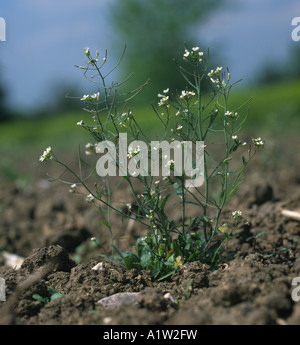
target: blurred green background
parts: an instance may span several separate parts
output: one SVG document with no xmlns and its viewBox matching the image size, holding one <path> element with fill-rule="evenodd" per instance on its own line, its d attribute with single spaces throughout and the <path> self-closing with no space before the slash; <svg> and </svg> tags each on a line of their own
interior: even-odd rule
<svg viewBox="0 0 300 345">
<path fill-rule="evenodd" d="M 184 44 L 200 46 L 205 52 L 209 47 L 211 54 L 211 66 L 227 66 L 233 73 L 233 80 L 244 79 L 232 90 L 231 108 L 235 108 L 251 98 L 244 111 L 249 108 L 249 115 L 243 130 L 250 136 L 263 136 L 270 140 L 284 143 L 287 137 L 298 136 L 300 128 L 300 45 L 291 39 L 291 20 L 300 14 L 300 7 L 296 0 L 274 5 L 270 0 L 264 3 L 221 0 L 202 0 L 187 3 L 177 0 L 115 0 L 110 2 L 80 1 L 72 7 L 73 2 L 67 0 L 61 7 L 47 13 L 48 2 L 31 0 L 26 5 L 20 1 L 3 5 L 3 15 L 7 23 L 7 42 L 0 42 L 1 53 L 0 58 L 0 177 L 2 182 L 16 182 L 23 184 L 32 182 L 33 172 L 39 169 L 38 157 L 48 145 L 65 154 L 76 154 L 78 148 L 91 140 L 87 132 L 75 124 L 88 115 L 82 110 L 82 102 L 65 96 L 77 97 L 90 92 L 94 92 L 98 85 L 92 85 L 74 68 L 74 64 L 82 64 L 84 60 L 83 47 L 91 45 L 91 53 L 96 48 L 103 54 L 108 47 L 108 66 L 113 66 L 122 52 L 125 42 L 128 50 L 114 77 L 121 80 L 133 72 L 133 76 L 127 84 L 129 88 L 135 88 L 150 77 L 150 81 L 131 105 L 142 127 L 153 133 L 157 130 L 158 122 L 150 104 L 157 102 L 157 94 L 168 87 L 172 90 L 183 90 L 187 84 L 177 71 L 173 59 L 182 59 Z M 284 36 L 274 29 L 274 37 L 264 36 L 262 29 L 273 25 L 273 20 L 281 15 L 278 28 L 284 27 Z M 238 55 L 239 45 L 245 47 L 245 40 L 258 49 L 247 55 Z M 36 31 L 48 15 L 47 30 L 54 35 L 39 36 Z M 32 31 L 31 40 L 23 44 L 22 29 L 29 23 Z M 24 10 L 33 16 L 17 22 L 16 13 Z M 252 22 L 250 27 L 239 21 L 239 11 Z M 255 65 L 251 64 L 264 44 L 265 48 Z M 253 66 L 242 75 L 234 74 L 249 65 Z M 232 27 L 237 36 L 230 37 Z M 276 57 L 270 47 L 279 52 Z M 26 101 L 34 95 L 32 104 Z M 268 17 L 264 17 L 259 13 L 269 13 Z M 229 36 L 222 34 L 222 27 Z M 253 30 L 254 36 L 246 36 Z M 74 79 L 70 78 L 71 72 L 75 75 Z M 59 27 L 63 21 L 66 27 Z M 285 59 L 281 58 L 284 49 Z M 76 10 L 77 17 L 71 13 Z M 39 83 L 33 81 L 39 77 Z M 42 13 L 41 18 L 36 15 Z"/>
</svg>

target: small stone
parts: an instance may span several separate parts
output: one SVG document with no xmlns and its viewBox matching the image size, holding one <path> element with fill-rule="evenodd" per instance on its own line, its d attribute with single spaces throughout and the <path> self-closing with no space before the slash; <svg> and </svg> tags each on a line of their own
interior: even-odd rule
<svg viewBox="0 0 300 345">
<path fill-rule="evenodd" d="M 14 269 L 18 270 L 21 266 L 24 260 L 24 258 L 19 256 L 15 254 L 14 254 L 9 253 L 5 251 L 1 253 L 4 259 L 5 265 Z"/>
<path fill-rule="evenodd" d="M 175 297 L 170 293 L 169 292 L 165 294 L 164 297 L 165 299 L 169 299 L 172 303 L 177 303 L 177 301 Z"/>
<path fill-rule="evenodd" d="M 105 269 L 103 266 L 103 262 L 101 262 L 97 264 L 91 269 L 93 270 L 100 271 L 104 271 Z"/>
<path fill-rule="evenodd" d="M 139 294 L 139 292 L 126 292 L 122 293 L 119 293 L 103 298 L 96 303 L 102 304 L 101 305 L 105 308 L 110 309 L 114 309 L 127 304 L 133 304 L 137 301 Z"/>
<path fill-rule="evenodd" d="M 104 317 L 103 319 L 103 323 L 106 324 L 110 324 L 112 322 L 112 318 L 110 317 Z"/>
</svg>

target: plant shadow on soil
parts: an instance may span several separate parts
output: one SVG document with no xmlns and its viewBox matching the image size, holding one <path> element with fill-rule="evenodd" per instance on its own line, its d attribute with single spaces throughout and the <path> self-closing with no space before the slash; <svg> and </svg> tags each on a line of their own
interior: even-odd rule
<svg viewBox="0 0 300 345">
<path fill-rule="evenodd" d="M 250 225 L 240 225 L 235 233 L 239 236 L 226 243 L 226 249 L 233 254 L 233 258 L 215 270 L 200 262 L 194 262 L 182 265 L 174 275 L 160 282 L 154 281 L 147 271 L 128 270 L 99 254 L 110 254 L 110 238 L 106 227 L 100 224 L 100 215 L 81 198 L 68 193 L 68 187 L 64 188 L 58 183 L 47 183 L 43 169 L 29 188 L 23 189 L 14 185 L 2 186 L 0 194 L 1 215 L 0 222 L 0 277 L 5 278 L 7 302 L 0 302 L 0 324 L 7 324 L 116 325 L 152 325 L 263 324 L 300 324 L 300 303 L 294 302 L 291 295 L 294 288 L 291 284 L 293 278 L 300 275 L 300 259 L 299 254 L 300 222 L 281 215 L 282 208 L 293 210 L 300 208 L 300 185 L 299 160 L 294 160 L 294 166 L 278 170 L 268 167 L 256 158 L 253 166 L 246 174 L 246 180 L 225 210 L 224 217 L 233 210 L 240 209 L 243 213 L 243 217 Z M 116 244 L 122 251 L 132 250 L 137 238 L 146 232 L 140 225 L 123 222 L 120 218 L 114 216 L 112 224 L 116 232 Z M 134 303 L 109 309 L 97 301 L 101 299 L 121 292 L 139 292 Z M 8 267 L 5 263 L 4 251 L 26 257 L 19 269 Z M 127 189 L 118 189 L 116 199 L 127 201 Z M 51 301 L 50 287 L 64 295 Z M 100 239 L 100 246 L 91 246 L 91 236 Z M 48 303 L 32 298 L 33 294 L 49 299 Z M 98 262 L 102 262 L 100 271 L 92 269 Z M 172 213 L 172 201 L 168 209 Z M 192 210 L 196 216 L 198 210 Z"/>
</svg>

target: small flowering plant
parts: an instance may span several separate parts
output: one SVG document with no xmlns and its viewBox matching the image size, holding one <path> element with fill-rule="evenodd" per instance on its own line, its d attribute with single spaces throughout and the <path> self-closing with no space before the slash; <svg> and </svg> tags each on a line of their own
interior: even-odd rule
<svg viewBox="0 0 300 345">
<path fill-rule="evenodd" d="M 166 88 L 159 93 L 157 103 L 153 105 L 154 113 L 158 118 L 163 130 L 160 142 L 167 140 L 184 145 L 186 142 L 203 143 L 203 183 L 200 187 L 186 184 L 187 177 L 184 170 L 178 177 L 175 172 L 177 158 L 167 155 L 159 157 L 162 166 L 168 169 L 171 174 L 155 180 L 153 176 L 139 173 L 142 159 L 151 159 L 143 156 L 141 140 L 152 150 L 157 150 L 148 137 L 148 133 L 141 128 L 133 112 L 127 109 L 127 102 L 138 93 L 146 84 L 125 95 L 119 92 L 119 88 L 123 83 L 113 83 L 107 87 L 106 79 L 119 64 L 123 56 L 115 67 L 105 75 L 102 71 L 107 60 L 107 53 L 99 62 L 99 51 L 94 58 L 89 49 L 85 47 L 84 52 L 88 60 L 85 66 L 76 66 L 84 71 L 84 75 L 94 82 L 98 76 L 97 89 L 92 95 L 85 95 L 79 98 L 84 104 L 84 109 L 90 116 L 91 124 L 81 120 L 76 124 L 89 132 L 95 143 L 88 143 L 85 148 L 86 155 L 97 154 L 97 143 L 106 140 L 117 145 L 123 130 L 134 140 L 139 141 L 140 145 L 129 145 L 126 152 L 126 158 L 134 169 L 130 174 L 123 174 L 122 178 L 131 188 L 133 202 L 125 203 L 123 209 L 112 204 L 108 178 L 94 184 L 94 190 L 87 184 L 87 178 L 83 178 L 81 173 L 76 173 L 56 157 L 49 146 L 40 158 L 41 162 L 51 160 L 61 165 L 72 174 L 75 180 L 68 182 L 70 192 L 83 194 L 87 202 L 97 207 L 106 219 L 101 223 L 109 228 L 113 249 L 117 251 L 126 268 L 149 269 L 156 279 L 163 279 L 174 273 L 179 266 L 187 262 L 198 260 L 216 266 L 222 259 L 222 248 L 242 220 L 242 212 L 234 209 L 225 223 L 223 213 L 224 207 L 241 182 L 241 177 L 252 157 L 264 147 L 264 141 L 259 137 L 247 142 L 239 139 L 238 133 L 247 117 L 240 114 L 240 108 L 232 109 L 229 105 L 229 94 L 236 82 L 232 83 L 229 71 L 217 66 L 208 72 L 208 56 L 198 47 L 186 48 L 182 57 L 184 65 L 178 64 L 178 68 L 186 83 L 187 87 L 179 93 Z M 111 211 L 140 223 L 148 230 L 147 235 L 137 240 L 135 252 L 121 253 L 114 244 L 110 220 Z M 177 198 L 181 211 L 181 218 L 178 222 L 172 219 L 165 209 L 171 193 Z M 187 210 L 190 205 L 200 211 L 196 217 L 187 217 Z M 233 163 L 233 156 L 239 153 L 241 157 L 237 168 Z M 138 181 L 144 188 L 143 194 L 137 190 L 134 180 Z M 204 93 L 203 82 L 209 82 L 210 92 Z M 120 165 L 121 159 L 118 155 L 115 162 Z M 217 142 L 217 150 L 212 149 Z"/>
</svg>

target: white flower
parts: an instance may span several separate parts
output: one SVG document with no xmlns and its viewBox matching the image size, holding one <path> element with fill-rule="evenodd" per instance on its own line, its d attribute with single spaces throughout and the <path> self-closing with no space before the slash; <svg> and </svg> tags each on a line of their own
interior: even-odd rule
<svg viewBox="0 0 300 345">
<path fill-rule="evenodd" d="M 242 216 L 242 212 L 239 210 L 235 211 L 233 211 L 232 214 L 233 218 L 236 219 L 240 218 Z"/>
<path fill-rule="evenodd" d="M 170 159 L 172 160 L 170 160 L 166 163 L 165 167 L 171 167 L 172 168 L 173 167 L 175 162 L 173 161 L 175 160 Z"/>
<path fill-rule="evenodd" d="M 153 219 L 153 214 L 148 215 L 147 213 L 146 218 L 150 221 L 154 220 Z M 150 211 L 151 213 L 151 210 Z M 152 212 L 153 212 L 153 211 L 152 210 Z"/>
<path fill-rule="evenodd" d="M 72 193 L 76 193 L 78 191 L 77 188 L 77 184 L 72 184 L 70 187 L 70 188 L 69 192 Z"/>
<path fill-rule="evenodd" d="M 183 127 L 184 126 L 180 125 L 177 127 L 177 130 L 181 130 Z"/>
<path fill-rule="evenodd" d="M 184 90 L 180 93 L 182 94 L 178 97 L 181 99 L 185 98 L 189 98 L 195 95 L 195 92 L 191 91 L 188 91 Z"/>
<path fill-rule="evenodd" d="M 253 143 L 254 141 L 255 146 L 259 147 L 263 147 L 264 145 L 264 144 L 263 140 L 259 137 L 260 138 L 252 139 Z"/>
<path fill-rule="evenodd" d="M 135 147 L 134 153 L 137 154 L 141 151 L 139 144 L 136 149 Z"/>
<path fill-rule="evenodd" d="M 220 81 L 219 82 L 220 73 L 222 69 L 222 67 L 218 67 L 214 70 L 212 70 L 208 73 L 208 77 L 210 77 L 210 80 L 214 83 L 219 83 Z M 215 78 L 217 79 L 214 79 Z"/>
<path fill-rule="evenodd" d="M 165 96 L 160 94 L 157 96 L 161 98 L 158 104 L 158 106 L 162 106 L 166 104 L 169 98 L 169 96 Z"/>
<path fill-rule="evenodd" d="M 188 57 L 192 57 L 194 59 L 199 59 L 200 64 L 202 62 L 202 58 L 204 54 L 205 53 L 201 52 L 199 47 L 197 46 L 195 47 L 193 47 L 190 51 L 186 49 L 185 48 L 185 53 L 183 55 L 183 59 L 186 60 L 187 60 Z"/>
<path fill-rule="evenodd" d="M 90 51 L 88 47 L 85 47 L 84 50 L 85 55 L 88 56 L 90 55 Z"/>
<path fill-rule="evenodd" d="M 132 207 L 131 203 L 127 203 L 126 205 L 128 209 L 128 211 L 131 211 Z"/>
<path fill-rule="evenodd" d="M 233 136 L 232 137 L 233 140 L 237 140 L 237 136 L 235 135 Z"/>
<path fill-rule="evenodd" d="M 92 203 L 95 199 L 93 195 L 91 194 L 90 194 L 86 197 L 86 201 L 89 203 Z"/>
<path fill-rule="evenodd" d="M 214 70 L 211 70 L 208 74 L 209 78 L 210 77 L 214 74 Z"/>
<path fill-rule="evenodd" d="M 83 95 L 81 99 L 81 100 L 85 100 L 89 99 L 90 96 L 88 95 Z"/>
<path fill-rule="evenodd" d="M 43 153 L 40 157 L 39 160 L 41 162 L 42 162 L 50 160 L 55 160 L 55 157 L 53 156 L 53 152 L 51 148 L 52 147 L 48 147 Z"/>
<path fill-rule="evenodd" d="M 130 147 L 128 147 L 128 152 L 127 157 L 130 158 L 131 158 L 136 155 L 141 151 L 139 144 L 133 151 L 133 149 L 130 145 Z"/>
<path fill-rule="evenodd" d="M 163 93 L 165 93 L 165 94 L 169 92 L 169 88 L 168 88 L 164 90 L 163 89 Z"/>
<path fill-rule="evenodd" d="M 85 148 L 90 149 L 94 147 L 94 145 L 90 143 L 87 143 L 85 146 Z"/>
<path fill-rule="evenodd" d="M 186 59 L 190 54 L 190 52 L 186 49 L 185 48 L 185 53 L 183 55 Z"/>
<path fill-rule="evenodd" d="M 84 124 L 82 119 L 81 121 L 77 122 L 78 127 L 79 126 L 83 126 Z"/>
<path fill-rule="evenodd" d="M 91 96 L 92 99 L 99 99 L 100 93 L 98 92 L 96 93 L 95 93 L 92 95 Z"/>
</svg>

